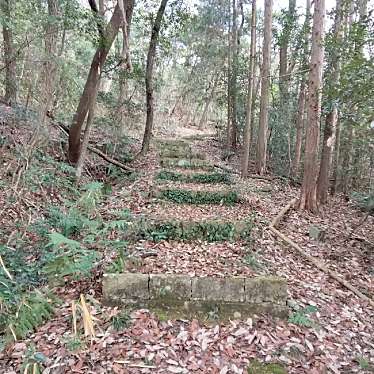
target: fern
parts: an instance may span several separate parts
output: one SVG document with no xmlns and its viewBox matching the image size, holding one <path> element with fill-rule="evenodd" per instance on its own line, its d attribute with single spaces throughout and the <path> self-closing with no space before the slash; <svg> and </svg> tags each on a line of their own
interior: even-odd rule
<svg viewBox="0 0 374 374">
<path fill-rule="evenodd" d="M 46 263 L 43 268 L 43 272 L 50 278 L 58 278 L 66 276 L 73 275 L 76 277 L 81 276 L 87 276 L 94 266 L 100 254 L 92 250 L 87 250 L 82 248 L 80 243 L 74 240 L 66 238 L 66 237 L 59 233 L 51 233 L 49 236 L 50 240 L 47 246 L 53 249 L 46 257 Z"/>
</svg>

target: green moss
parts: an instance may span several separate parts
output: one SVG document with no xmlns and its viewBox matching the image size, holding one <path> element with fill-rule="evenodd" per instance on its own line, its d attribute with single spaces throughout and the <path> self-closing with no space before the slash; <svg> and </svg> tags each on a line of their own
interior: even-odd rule
<svg viewBox="0 0 374 374">
<path fill-rule="evenodd" d="M 176 158 L 162 158 L 160 162 L 161 166 L 164 167 L 173 167 L 187 169 L 199 169 L 209 171 L 213 171 L 215 167 L 205 160 L 202 160 L 194 158 L 189 158 L 191 159 L 185 158 L 180 159 Z"/>
<path fill-rule="evenodd" d="M 140 221 L 134 228 L 132 235 L 134 240 L 140 239 L 144 239 L 156 241 L 165 240 L 204 240 L 210 242 L 214 242 L 241 239 L 248 240 L 251 235 L 251 231 L 254 225 L 253 218 L 244 221 L 232 222 L 213 220 L 209 220 L 197 222 L 181 221 L 172 220 L 168 221 Z"/>
<path fill-rule="evenodd" d="M 253 360 L 249 367 L 247 369 L 248 374 L 287 374 L 287 372 L 282 365 L 275 363 L 270 363 L 264 364 L 266 363 L 261 363 L 257 360 Z"/>
<path fill-rule="evenodd" d="M 228 174 L 220 173 L 216 172 L 212 173 L 204 173 L 186 174 L 170 171 L 164 170 L 159 172 L 155 179 L 162 180 L 175 181 L 179 182 L 188 183 L 199 183 L 203 184 L 210 183 L 210 184 L 217 183 L 221 183 L 230 184 L 231 182 L 230 178 Z"/>
<path fill-rule="evenodd" d="M 216 192 L 208 191 L 194 191 L 178 189 L 166 189 L 159 192 L 159 197 L 180 204 L 219 204 L 232 205 L 239 202 L 239 198 L 238 194 L 234 191 L 220 191 Z"/>
</svg>

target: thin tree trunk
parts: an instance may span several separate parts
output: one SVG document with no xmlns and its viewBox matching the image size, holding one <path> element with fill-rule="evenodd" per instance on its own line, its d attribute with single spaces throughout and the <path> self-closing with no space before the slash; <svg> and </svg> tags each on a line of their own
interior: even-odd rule
<svg viewBox="0 0 374 374">
<path fill-rule="evenodd" d="M 204 127 L 207 119 L 207 115 L 208 113 L 209 107 L 214 97 L 216 88 L 219 80 L 219 75 L 218 75 L 213 78 L 213 85 L 210 93 L 206 100 L 201 118 L 199 122 L 198 128 L 201 129 Z M 212 75 L 216 75 L 215 71 Z"/>
<path fill-rule="evenodd" d="M 308 89 L 307 123 L 304 164 L 304 173 L 300 199 L 300 209 L 314 212 L 318 211 L 317 197 L 316 193 L 318 169 L 318 148 L 320 132 L 321 99 L 322 83 L 322 73 L 324 53 L 323 47 L 324 33 L 325 7 L 325 0 L 315 0 L 314 7 L 312 38 L 312 45 Z"/>
<path fill-rule="evenodd" d="M 321 163 L 317 186 L 317 198 L 321 204 L 325 204 L 327 200 L 332 159 L 336 133 L 336 125 L 338 118 L 338 111 L 336 105 L 332 103 L 333 107 L 332 110 L 327 114 L 325 124 Z M 333 51 L 333 53 L 329 68 L 326 70 L 330 72 L 329 83 L 333 88 L 338 84 L 340 77 L 340 54 Z M 342 0 L 337 0 L 334 27 L 334 36 L 336 44 L 338 49 L 342 41 Z M 331 101 L 335 101 L 336 95 L 328 99 Z"/>
<path fill-rule="evenodd" d="M 81 178 L 82 173 L 87 152 L 89 141 L 90 134 L 93 123 L 96 104 L 96 98 L 98 90 L 98 88 L 97 87 L 95 91 L 96 93 L 91 103 L 91 106 L 88 113 L 86 125 L 84 132 L 81 148 L 81 150 L 78 161 L 76 167 L 76 183 L 78 184 Z"/>
<path fill-rule="evenodd" d="M 252 107 L 254 92 L 254 73 L 255 69 L 256 49 L 256 0 L 252 0 L 251 21 L 251 40 L 250 53 L 249 70 L 248 89 L 246 115 L 246 120 L 244 132 L 244 139 L 242 161 L 242 167 L 241 174 L 242 178 L 247 177 L 248 173 L 248 168 L 250 147 L 252 140 L 252 128 L 251 124 L 252 114 L 252 109 L 254 112 L 254 106 Z"/>
<path fill-rule="evenodd" d="M 123 22 L 121 9 L 117 3 L 110 21 L 103 33 L 102 41 L 99 46 L 93 58 L 85 86 L 70 128 L 69 137 L 69 146 L 68 157 L 71 163 L 76 164 L 79 158 L 81 146 L 81 139 L 80 139 L 82 127 L 90 107 L 92 106 L 92 102 L 96 96 L 96 91 L 99 85 L 101 72 L 106 59 L 112 45 L 118 33 L 120 27 Z M 134 0 L 125 1 L 127 7 L 133 7 Z"/>
<path fill-rule="evenodd" d="M 334 195 L 338 191 L 339 187 L 339 179 L 340 177 L 338 171 L 339 171 L 340 157 L 341 132 L 341 126 L 340 122 L 341 122 L 339 118 L 337 118 L 336 129 L 336 135 L 335 148 L 333 160 L 333 167 L 332 178 L 333 182 L 331 188 L 331 194 Z"/>
<path fill-rule="evenodd" d="M 231 139 L 230 148 L 235 149 L 237 144 L 237 86 L 238 64 L 238 37 L 237 16 L 238 12 L 237 5 L 237 0 L 232 0 L 233 11 L 232 34 L 232 69 L 231 98 L 232 102 L 231 123 Z"/>
<path fill-rule="evenodd" d="M 298 108 L 296 118 L 296 131 L 295 148 L 295 152 L 294 159 L 292 163 L 292 177 L 296 179 L 299 175 L 303 137 L 304 124 L 305 120 L 306 98 L 306 93 L 307 89 L 306 84 L 306 73 L 304 73 L 301 78 L 300 90 L 298 100 Z M 302 63 L 302 70 L 308 70 L 309 39 L 310 29 L 310 18 L 311 0 L 306 0 L 306 10 L 305 19 L 303 27 L 304 39 L 304 43 Z"/>
<path fill-rule="evenodd" d="M 322 153 L 319 174 L 317 186 L 317 198 L 321 204 L 325 204 L 327 201 L 329 183 L 330 171 L 332 161 L 333 151 L 335 141 L 336 131 L 336 125 L 338 117 L 338 112 L 336 107 L 327 115 L 324 131 L 324 135 L 322 149 Z"/>
<path fill-rule="evenodd" d="M 293 177 L 297 177 L 299 173 L 300 164 L 301 156 L 302 141 L 304 125 L 305 103 L 305 91 L 306 89 L 304 80 L 302 81 L 300 87 L 298 102 L 298 108 L 296 120 L 296 131 L 295 150 L 295 154 L 293 162 L 292 173 Z"/>
<path fill-rule="evenodd" d="M 161 3 L 157 13 L 155 21 L 153 25 L 149 48 L 147 58 L 146 75 L 145 79 L 146 89 L 147 115 L 146 120 L 145 130 L 143 140 L 141 153 L 142 155 L 146 154 L 149 150 L 153 127 L 154 105 L 153 71 L 155 58 L 156 48 L 158 42 L 158 38 L 161 24 L 163 16 L 168 0 L 161 0 Z"/>
<path fill-rule="evenodd" d="M 5 96 L 4 98 L 7 103 L 11 104 L 17 102 L 17 86 L 16 65 L 16 61 L 13 42 L 13 34 L 12 30 L 9 26 L 11 23 L 11 0 L 0 0 L 3 27 L 2 27 L 4 46 L 4 53 L 5 75 Z"/>
<path fill-rule="evenodd" d="M 42 71 L 42 80 L 40 89 L 39 110 L 39 117 L 38 130 L 42 132 L 45 138 L 49 132 L 45 124 L 47 112 L 51 110 L 53 103 L 54 92 L 57 78 L 57 67 L 58 43 L 59 29 L 57 21 L 57 18 L 59 14 L 58 2 L 55 0 L 48 0 L 48 21 L 45 30 L 45 60 Z"/>
<path fill-rule="evenodd" d="M 227 57 L 228 61 L 227 76 L 227 117 L 226 140 L 226 147 L 228 151 L 231 146 L 231 137 L 232 115 L 232 86 L 231 88 L 232 80 L 232 41 L 231 18 L 231 0 L 228 0 L 229 4 L 228 11 L 229 9 L 228 34 L 228 53 Z"/>
<path fill-rule="evenodd" d="M 267 149 L 268 131 L 268 108 L 269 104 L 270 70 L 271 47 L 272 31 L 272 12 L 273 0 L 265 0 L 264 5 L 265 9 L 264 24 L 263 56 L 261 75 L 261 88 L 260 111 L 260 117 L 258 134 L 256 168 L 257 173 L 261 175 L 265 174 L 266 170 Z"/>
<path fill-rule="evenodd" d="M 125 13 L 126 21 L 126 25 L 123 25 L 122 30 L 122 45 L 121 54 L 123 61 L 119 74 L 119 93 L 117 101 L 117 107 L 115 116 L 116 120 L 120 126 L 120 133 L 122 134 L 124 130 L 124 111 L 123 107 L 126 99 L 128 87 L 128 83 L 125 74 L 126 71 L 130 71 L 132 69 L 132 65 L 130 59 L 130 55 L 128 51 L 129 47 L 128 39 L 130 35 L 130 26 L 132 18 L 133 11 L 133 7 L 128 7 Z"/>
</svg>

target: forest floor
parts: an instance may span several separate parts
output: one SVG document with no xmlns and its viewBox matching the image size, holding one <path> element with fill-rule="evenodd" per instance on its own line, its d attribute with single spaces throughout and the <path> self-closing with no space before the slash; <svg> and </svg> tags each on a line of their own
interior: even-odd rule
<svg viewBox="0 0 374 374">
<path fill-rule="evenodd" d="M 26 338 L 13 343 L 0 353 L 0 372 L 9 374 L 21 371 L 31 347 L 43 357 L 41 364 L 45 373 L 244 373 L 254 359 L 264 362 L 277 362 L 283 365 L 289 374 L 354 373 L 374 372 L 374 310 L 371 306 L 309 263 L 291 248 L 283 243 L 268 230 L 269 223 L 291 199 L 298 196 L 300 190 L 291 186 L 284 180 L 275 178 L 263 179 L 251 177 L 243 181 L 236 174 L 232 174 L 235 190 L 239 191 L 242 200 L 240 204 L 228 207 L 223 205 L 190 205 L 161 202 L 153 194 L 156 185 L 155 176 L 161 169 L 157 152 L 154 148 L 147 159 L 133 161 L 131 167 L 142 172 L 114 186 L 112 193 L 98 208 L 104 216 L 109 211 L 128 209 L 133 216 L 153 216 L 197 221 L 209 218 L 223 218 L 229 221 L 253 217 L 253 227 L 250 241 L 208 243 L 203 241 L 160 241 L 141 240 L 128 246 L 128 256 L 150 251 L 157 255 L 125 263 L 128 271 L 215 276 L 269 274 L 287 277 L 290 314 L 289 320 L 281 320 L 261 315 L 243 320 L 200 322 L 196 320 L 172 320 L 145 310 L 130 311 L 121 329 L 115 329 L 111 320 L 122 313 L 118 309 L 104 306 L 101 302 L 101 284 L 104 265 L 113 261 L 118 254 L 112 247 L 102 248 L 103 258 L 90 277 L 68 282 L 55 288 L 62 302 L 54 316 Z M 368 296 L 374 297 L 374 220 L 371 216 L 350 235 L 351 231 L 363 218 L 364 214 L 339 196 L 330 199 L 318 216 L 291 209 L 279 226 L 279 230 L 301 246 L 308 254 L 321 261 Z M 80 294 L 84 294 L 94 320 L 95 337 L 75 339 L 72 335 L 72 300 L 78 300 Z M 194 149 L 206 154 L 209 162 L 231 169 L 235 173 L 236 158 L 229 163 L 221 162 L 219 142 L 207 135 L 191 140 Z M 162 186 L 198 190 L 218 190 L 218 185 L 164 182 Z M 317 241 L 309 236 L 310 227 L 314 225 L 325 232 L 323 240 Z M 23 195 L 27 202 L 35 197 L 31 192 Z M 42 207 L 44 196 L 32 204 Z M 3 227 L 10 224 L 7 217 L 3 222 Z M 187 129 L 188 135 L 194 135 L 193 130 Z M 6 192 L 2 190 L 2 199 L 6 199 Z M 61 199 L 55 196 L 56 204 Z"/>
</svg>

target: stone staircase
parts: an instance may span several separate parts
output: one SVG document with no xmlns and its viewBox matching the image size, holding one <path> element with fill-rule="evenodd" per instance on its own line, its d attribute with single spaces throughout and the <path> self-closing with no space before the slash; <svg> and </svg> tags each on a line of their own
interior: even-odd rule
<svg viewBox="0 0 374 374">
<path fill-rule="evenodd" d="M 216 170 L 203 153 L 194 151 L 189 142 L 180 140 L 157 140 L 155 144 L 159 151 L 161 169 L 155 176 L 156 188 L 152 196 L 157 202 L 157 208 L 154 214 L 134 224 L 131 238 L 136 244 L 139 240 L 158 241 L 181 241 L 187 243 L 211 242 L 232 243 L 248 239 L 251 234 L 252 222 L 248 211 L 248 218 L 235 220 L 224 219 L 220 216 L 210 219 L 178 219 L 173 216 L 173 211 L 179 206 L 189 212 L 200 212 L 203 208 L 216 206 L 220 209 L 234 209 L 242 204 L 242 200 L 230 176 Z M 120 274 L 104 274 L 103 285 L 103 300 L 109 305 L 116 305 L 135 308 L 148 308 L 171 318 L 193 318 L 206 319 L 213 314 L 215 319 L 231 319 L 245 318 L 254 314 L 266 313 L 279 317 L 286 317 L 288 312 L 286 304 L 287 294 L 286 280 L 282 277 L 258 275 L 252 277 L 226 275 L 221 277 L 211 276 L 193 276 L 186 274 L 151 274 L 143 272 L 131 272 Z"/>
</svg>

